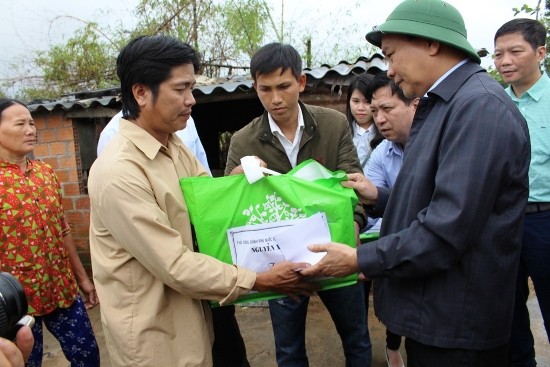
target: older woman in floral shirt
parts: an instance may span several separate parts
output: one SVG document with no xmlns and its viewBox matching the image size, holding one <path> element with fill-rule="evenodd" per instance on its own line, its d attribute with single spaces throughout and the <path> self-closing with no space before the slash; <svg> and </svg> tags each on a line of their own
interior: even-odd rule
<svg viewBox="0 0 550 367">
<path fill-rule="evenodd" d="M 86 310 L 98 303 L 95 287 L 88 277 L 78 257 L 62 207 L 61 186 L 51 166 L 45 163 L 27 158 L 27 154 L 32 152 L 36 138 L 36 129 L 29 110 L 20 102 L 8 99 L 0 99 L 0 202 L 2 206 L 0 214 L 0 268 L 13 274 L 24 287 L 29 306 L 28 313 L 34 316 L 36 321 L 33 331 L 35 345 L 26 366 L 41 366 L 43 350 L 42 326 L 43 322 L 60 343 L 63 351 L 72 366 L 99 366 L 99 349 Z M 79 286 L 83 297 L 79 296 Z"/>
</svg>

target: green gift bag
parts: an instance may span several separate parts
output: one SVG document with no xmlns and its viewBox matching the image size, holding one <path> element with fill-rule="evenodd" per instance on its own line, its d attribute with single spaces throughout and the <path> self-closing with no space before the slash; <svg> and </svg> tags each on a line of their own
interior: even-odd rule
<svg viewBox="0 0 550 367">
<path fill-rule="evenodd" d="M 286 174 L 278 176 L 267 176 L 250 185 L 243 174 L 216 178 L 206 177 L 196 177 L 180 179 L 180 184 L 196 233 L 199 251 L 229 264 L 233 264 L 227 230 L 237 227 L 278 222 L 309 217 L 320 212 L 325 213 L 332 241 L 346 244 L 352 247 L 356 246 L 354 228 L 353 210 L 357 202 L 357 197 L 352 189 L 344 188 L 340 183 L 347 178 L 343 171 L 331 172 L 314 160 L 309 160 L 302 163 Z M 357 274 L 342 278 L 327 278 L 318 280 L 323 290 L 354 284 L 357 280 Z M 240 297 L 235 303 L 270 299 L 284 296 L 270 292 L 251 292 Z M 312 171 L 314 179 L 310 178 Z"/>
</svg>

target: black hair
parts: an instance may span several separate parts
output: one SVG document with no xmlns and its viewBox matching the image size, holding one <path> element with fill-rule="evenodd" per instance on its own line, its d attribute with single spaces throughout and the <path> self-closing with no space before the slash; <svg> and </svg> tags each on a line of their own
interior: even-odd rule
<svg viewBox="0 0 550 367">
<path fill-rule="evenodd" d="M 150 88 L 154 99 L 157 99 L 159 85 L 170 77 L 173 68 L 185 64 L 192 64 L 195 72 L 200 70 L 200 56 L 190 45 L 170 36 L 162 35 L 139 36 L 131 40 L 121 51 L 117 59 L 117 74 L 120 80 L 121 86 L 122 108 L 124 118 L 134 119 L 139 117 L 140 109 L 132 93 L 132 87 L 136 84 L 142 84 Z"/>
<path fill-rule="evenodd" d="M 347 93 L 346 106 L 346 115 L 347 119 L 350 124 L 353 122 L 354 118 L 351 112 L 350 103 L 351 97 L 354 91 L 357 90 L 366 98 L 368 88 L 370 83 L 374 77 L 372 74 L 365 73 L 358 75 L 354 76 L 350 81 Z"/>
<path fill-rule="evenodd" d="M 367 93 L 365 96 L 367 100 L 370 104 L 374 93 L 381 88 L 385 87 L 389 87 L 392 95 L 397 95 L 399 99 L 403 101 L 407 106 L 411 104 L 416 98 L 409 98 L 405 96 L 401 88 L 398 87 L 392 79 L 388 77 L 386 71 L 383 71 L 375 75 L 369 86 Z"/>
<path fill-rule="evenodd" d="M 350 104 L 351 96 L 356 89 L 366 98 L 367 92 L 370 84 L 374 77 L 372 74 L 364 73 L 353 77 L 350 81 L 347 93 L 346 106 L 346 115 L 350 131 L 353 137 L 353 126 L 354 118 L 351 112 Z M 378 144 L 384 140 L 383 135 L 379 131 L 374 123 L 375 135 L 368 145 L 374 150 Z M 368 100 L 369 104 L 371 102 Z"/>
<path fill-rule="evenodd" d="M 297 80 L 299 79 L 302 73 L 302 60 L 300 55 L 295 48 L 288 44 L 276 43 L 269 43 L 255 52 L 250 61 L 250 70 L 253 80 L 256 81 L 257 77 L 261 75 L 268 74 L 281 68 L 283 73 L 289 68 Z"/>
<path fill-rule="evenodd" d="M 529 43 L 534 51 L 540 46 L 545 46 L 547 32 L 545 26 L 540 21 L 526 18 L 518 18 L 507 22 L 500 27 L 495 34 L 494 40 L 494 44 L 496 44 L 497 38 L 504 35 L 514 33 L 520 33 L 525 41 Z"/>
<path fill-rule="evenodd" d="M 18 100 L 9 98 L 1 98 L 0 101 L 0 123 L 1 121 L 1 116 L 3 112 L 3 111 L 12 106 L 18 104 L 26 108 L 28 107 L 22 102 Z"/>
</svg>

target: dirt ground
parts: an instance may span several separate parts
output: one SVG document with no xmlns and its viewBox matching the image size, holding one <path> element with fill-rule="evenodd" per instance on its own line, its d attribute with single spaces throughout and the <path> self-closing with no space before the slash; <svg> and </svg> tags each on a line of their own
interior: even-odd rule
<svg viewBox="0 0 550 367">
<path fill-rule="evenodd" d="M 311 300 L 308 312 L 306 339 L 308 354 L 311 367 L 337 367 L 345 365 L 341 343 L 328 313 L 319 299 L 315 297 Z M 273 337 L 269 312 L 266 307 L 237 307 L 237 316 L 243 337 L 246 343 L 248 358 L 252 367 L 276 367 Z M 538 367 L 550 367 L 550 346 L 545 333 L 536 298 L 532 297 L 528 302 L 531 315 L 532 329 L 535 337 Z M 384 353 L 385 339 L 385 328 L 374 316 L 374 311 L 371 306 L 369 313 L 369 328 L 373 349 L 373 360 L 372 367 L 387 367 Z M 56 340 L 45 329 L 44 334 L 44 367 L 66 367 L 70 365 L 64 357 Z M 100 347 L 102 367 L 111 367 L 101 327 L 99 307 L 90 311 L 90 316 Z M 402 355 L 406 356 L 402 345 Z"/>
</svg>

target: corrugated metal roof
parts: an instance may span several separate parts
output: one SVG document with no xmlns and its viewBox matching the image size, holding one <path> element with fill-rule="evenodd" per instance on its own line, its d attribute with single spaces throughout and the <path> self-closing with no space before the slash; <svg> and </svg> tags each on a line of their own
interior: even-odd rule
<svg viewBox="0 0 550 367">
<path fill-rule="evenodd" d="M 358 58 L 353 64 L 346 61 L 342 61 L 334 67 L 330 67 L 329 65 L 323 65 L 314 69 L 305 69 L 304 73 L 316 79 L 322 79 L 335 73 L 341 76 L 345 76 L 351 74 L 358 74 L 375 68 L 379 70 L 383 70 L 387 69 L 387 65 L 382 55 L 378 54 L 375 54 L 368 59 L 364 57 Z"/>
<path fill-rule="evenodd" d="M 342 61 L 334 66 L 324 65 L 311 69 L 303 69 L 307 79 L 308 87 L 314 87 L 321 83 L 331 85 L 345 85 L 349 76 L 375 70 L 386 70 L 387 66 L 382 55 L 375 53 L 370 58 L 360 57 L 353 63 Z M 66 96 L 54 101 L 45 101 L 29 104 L 28 107 L 31 112 L 51 111 L 55 109 L 70 110 L 94 108 L 98 106 L 118 108 L 119 104 L 118 96 L 120 87 L 91 91 L 85 91 Z M 247 91 L 251 89 L 253 81 L 250 75 L 242 75 L 217 78 L 210 78 L 199 76 L 193 93 L 198 99 L 202 95 L 213 95 L 217 94 L 221 96 L 238 91 Z"/>
</svg>

